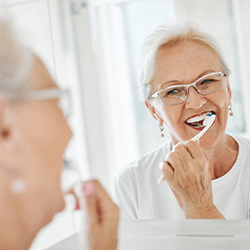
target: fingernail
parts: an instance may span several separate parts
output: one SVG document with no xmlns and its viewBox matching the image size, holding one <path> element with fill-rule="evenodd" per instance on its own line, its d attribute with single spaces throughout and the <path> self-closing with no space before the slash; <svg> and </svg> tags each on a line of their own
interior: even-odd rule
<svg viewBox="0 0 250 250">
<path fill-rule="evenodd" d="M 160 170 L 162 170 L 163 166 L 164 166 L 164 162 L 162 161 L 159 165 Z"/>
<path fill-rule="evenodd" d="M 87 198 L 93 195 L 94 193 L 93 187 L 92 184 L 88 183 L 84 185 L 83 188 L 83 193 L 86 198 Z"/>
</svg>

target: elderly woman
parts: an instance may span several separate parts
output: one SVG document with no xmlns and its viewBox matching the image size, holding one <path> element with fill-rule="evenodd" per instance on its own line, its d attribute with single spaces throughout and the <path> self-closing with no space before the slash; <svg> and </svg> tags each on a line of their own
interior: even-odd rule
<svg viewBox="0 0 250 250">
<path fill-rule="evenodd" d="M 63 91 L 59 89 L 49 74 L 43 63 L 27 49 L 17 41 L 11 29 L 7 23 L 0 21 L 0 149 L 0 225 L 0 249 L 24 250 L 29 248 L 33 240 L 40 229 L 52 220 L 53 216 L 64 208 L 64 200 L 60 185 L 61 173 L 63 162 L 63 154 L 72 134 L 62 111 L 58 105 L 58 100 L 62 97 Z M 119 211 L 102 187 L 97 181 L 88 181 L 83 186 L 83 192 L 86 198 L 86 205 L 89 221 L 88 229 L 89 243 L 91 249 L 116 249 L 117 241 L 117 232 Z"/>
<path fill-rule="evenodd" d="M 140 94 L 152 116 L 158 122 L 163 136 L 165 127 L 169 132 L 171 139 L 160 147 L 136 160 L 121 170 L 115 180 L 114 199 L 119 206 L 124 218 L 147 219 L 247 219 L 250 213 L 249 208 L 250 154 L 250 140 L 237 136 L 231 136 L 225 133 L 228 115 L 232 115 L 231 92 L 229 81 L 230 71 L 221 53 L 215 40 L 209 35 L 203 32 L 194 24 L 187 23 L 181 26 L 163 26 L 154 31 L 146 40 L 141 53 L 139 71 L 139 78 Z M 214 114 L 216 118 L 212 125 L 198 142 L 190 140 L 205 128 L 204 119 L 207 114 Z M 162 174 L 164 182 L 158 186 L 157 181 Z"/>
</svg>

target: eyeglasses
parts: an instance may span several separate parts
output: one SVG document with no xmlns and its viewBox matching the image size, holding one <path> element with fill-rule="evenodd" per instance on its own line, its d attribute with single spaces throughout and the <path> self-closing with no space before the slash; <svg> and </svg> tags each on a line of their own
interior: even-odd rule
<svg viewBox="0 0 250 250">
<path fill-rule="evenodd" d="M 65 118 L 68 118 L 71 112 L 71 91 L 68 89 L 65 90 L 61 89 L 47 89 L 45 90 L 41 90 L 14 94 L 16 95 L 10 94 L 11 95 L 4 94 L 3 96 L 7 99 L 14 101 L 15 103 L 23 101 L 44 100 L 55 99 L 59 99 L 58 101 L 58 105 L 61 109 Z"/>
<path fill-rule="evenodd" d="M 58 105 L 61 109 L 65 118 L 68 118 L 71 112 L 71 91 L 68 89 L 65 90 L 61 89 L 48 89 L 44 90 L 28 92 L 25 97 L 25 100 L 41 100 L 58 99 Z"/>
<path fill-rule="evenodd" d="M 188 90 L 190 86 L 192 86 L 196 89 L 199 94 L 205 95 L 213 93 L 221 89 L 222 85 L 222 77 L 227 75 L 221 72 L 215 72 L 206 75 L 200 78 L 194 82 L 188 85 L 174 85 L 158 91 L 152 95 L 151 96 L 150 98 L 159 97 L 161 97 L 160 98 L 164 105 L 169 106 L 179 104 L 185 101 L 188 97 Z"/>
</svg>

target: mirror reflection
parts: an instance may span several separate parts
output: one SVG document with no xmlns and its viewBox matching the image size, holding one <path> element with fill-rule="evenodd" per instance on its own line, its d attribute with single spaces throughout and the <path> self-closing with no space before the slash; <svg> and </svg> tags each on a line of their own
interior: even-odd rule
<svg viewBox="0 0 250 250">
<path fill-rule="evenodd" d="M 162 138 L 166 128 L 170 135 L 170 139 L 163 145 L 126 166 L 118 175 L 115 180 L 115 198 L 125 218 L 146 219 L 235 219 L 247 219 L 249 184 L 249 173 L 247 154 L 243 156 L 244 151 L 249 152 L 249 138 L 230 136 L 225 132 L 228 116 L 233 116 L 233 109 L 231 99 L 232 93 L 229 79 L 230 71 L 214 39 L 189 22 L 180 26 L 161 26 L 148 37 L 142 48 L 138 73 L 141 98 L 145 103 L 152 116 L 158 123 Z M 162 171 L 163 175 L 157 185 L 156 181 Z"/>
<path fill-rule="evenodd" d="M 247 159 L 240 153 L 248 150 L 248 114 L 248 96 L 249 90 L 247 78 L 248 73 L 246 69 L 249 49 L 246 43 L 249 31 L 242 25 L 248 19 L 244 9 L 249 5 L 245 0 L 236 6 L 230 1 L 218 1 L 214 4 L 209 1 L 192 1 L 188 3 L 184 1 L 125 1 L 94 5 L 96 33 L 99 39 L 95 40 L 94 48 L 98 49 L 96 55 L 100 69 L 101 83 L 104 90 L 96 92 L 99 96 L 96 105 L 100 107 L 98 116 L 103 115 L 102 121 L 104 133 L 110 135 L 109 141 L 103 139 L 109 157 L 106 161 L 111 179 L 115 178 L 114 199 L 120 207 L 125 218 L 150 219 L 177 219 L 195 217 L 241 219 L 248 219 L 248 182 Z M 216 116 L 210 128 L 195 143 L 190 140 L 205 128 L 205 124 L 209 120 L 207 116 Z M 208 204 L 211 215 L 199 212 L 204 203 Z M 156 181 L 160 178 L 166 181 L 159 186 Z M 179 27 L 174 26 L 175 21 L 184 25 Z M 92 166 L 100 165 L 93 159 Z M 191 20 L 192 24 L 185 24 Z M 138 92 L 139 85 L 140 99 Z"/>
</svg>

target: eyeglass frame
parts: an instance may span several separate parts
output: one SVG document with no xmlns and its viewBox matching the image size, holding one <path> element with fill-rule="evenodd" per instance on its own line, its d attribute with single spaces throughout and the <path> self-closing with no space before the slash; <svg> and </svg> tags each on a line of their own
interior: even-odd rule
<svg viewBox="0 0 250 250">
<path fill-rule="evenodd" d="M 14 100 L 23 101 L 42 100 L 56 99 L 59 98 L 66 93 L 70 93 L 72 91 L 69 89 L 65 89 L 56 88 L 52 89 L 48 89 L 31 91 L 20 91 L 17 93 L 7 93 L 4 91 L 0 91 L 0 96 L 11 101 Z"/>
<path fill-rule="evenodd" d="M 198 79 L 192 83 L 191 84 L 183 85 L 176 85 L 170 86 L 166 88 L 160 90 L 156 92 L 150 96 L 150 99 L 153 98 L 159 97 L 162 103 L 167 106 L 171 106 L 179 104 L 185 102 L 187 100 L 189 92 L 188 93 L 189 87 L 193 86 L 199 94 L 204 95 L 212 94 L 213 93 L 219 91 L 222 87 L 222 82 L 220 88 L 214 91 L 207 93 L 201 93 L 197 88 L 195 84 L 201 80 L 209 76 L 215 75 L 217 74 L 221 74 L 221 80 L 223 76 L 227 76 L 226 74 L 220 71 L 218 72 L 213 72 L 203 76 Z M 160 96 L 160 93 L 168 89 L 174 88 L 175 87 L 186 87 L 187 91 L 187 95 L 186 95 L 185 99 L 178 103 L 174 104 L 165 104 Z"/>
<path fill-rule="evenodd" d="M 68 99 L 70 99 L 71 90 L 69 89 L 46 89 L 44 90 L 40 90 L 28 92 L 25 96 L 24 100 L 30 101 L 37 100 L 46 100 L 55 99 L 59 99 L 66 94 Z M 67 119 L 69 115 L 70 114 L 64 114 Z"/>
<path fill-rule="evenodd" d="M 67 94 L 69 97 L 70 100 L 71 89 L 60 89 L 54 88 L 56 89 L 48 89 L 32 91 L 23 92 L 15 94 L 8 94 L 6 93 L 1 95 L 5 98 L 11 101 L 14 101 L 14 103 L 18 103 L 24 101 L 34 101 L 56 99 L 60 99 L 63 95 Z M 68 117 L 68 113 L 66 116 L 66 118 Z"/>
<path fill-rule="evenodd" d="M 65 94 L 69 94 L 71 91 L 68 89 L 44 89 L 46 90 L 41 90 L 33 91 L 26 93 L 23 99 L 23 100 L 27 101 L 38 100 L 43 100 L 56 99 L 61 97 Z"/>
</svg>

